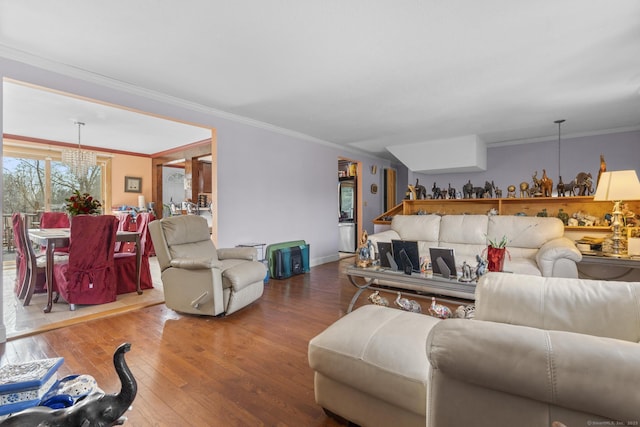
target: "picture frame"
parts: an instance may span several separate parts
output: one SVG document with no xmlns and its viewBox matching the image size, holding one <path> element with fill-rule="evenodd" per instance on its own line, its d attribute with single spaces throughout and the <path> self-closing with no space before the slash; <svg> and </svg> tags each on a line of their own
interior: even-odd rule
<svg viewBox="0 0 640 427">
<path fill-rule="evenodd" d="M 136 193 L 141 193 L 142 191 L 142 186 L 141 184 L 142 178 L 138 177 L 133 177 L 125 176 L 124 186 L 124 190 L 125 192 Z"/>
<path fill-rule="evenodd" d="M 627 227 L 627 237 L 628 239 L 633 238 L 640 238 L 640 227 Z"/>
</svg>

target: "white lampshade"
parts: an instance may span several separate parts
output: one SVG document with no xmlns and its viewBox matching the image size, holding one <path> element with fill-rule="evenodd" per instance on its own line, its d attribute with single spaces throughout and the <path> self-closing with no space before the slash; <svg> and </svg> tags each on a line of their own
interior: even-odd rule
<svg viewBox="0 0 640 427">
<path fill-rule="evenodd" d="M 594 197 L 594 201 L 611 201 L 634 200 L 640 200 L 640 183 L 635 170 L 624 170 L 620 171 L 602 172 Z"/>
</svg>

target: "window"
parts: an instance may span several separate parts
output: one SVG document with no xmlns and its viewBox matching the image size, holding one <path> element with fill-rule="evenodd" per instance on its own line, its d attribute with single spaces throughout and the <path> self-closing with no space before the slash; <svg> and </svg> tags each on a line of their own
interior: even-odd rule
<svg viewBox="0 0 640 427">
<path fill-rule="evenodd" d="M 3 214 L 17 212 L 63 211 L 66 198 L 75 190 L 90 193 L 102 201 L 104 206 L 110 206 L 109 200 L 106 176 L 111 163 L 109 157 L 98 157 L 98 166 L 92 167 L 86 177 L 78 177 L 71 173 L 66 165 L 60 162 L 60 152 L 51 150 L 48 145 L 45 149 L 32 145 L 27 145 L 20 143 L 13 143 L 5 141 L 3 148 Z"/>
</svg>

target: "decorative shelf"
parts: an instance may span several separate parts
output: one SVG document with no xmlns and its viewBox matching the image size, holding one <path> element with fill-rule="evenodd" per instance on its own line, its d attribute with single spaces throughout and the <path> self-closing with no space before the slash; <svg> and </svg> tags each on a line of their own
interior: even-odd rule
<svg viewBox="0 0 640 427">
<path fill-rule="evenodd" d="M 613 209 L 613 203 L 608 201 L 593 201 L 593 196 L 572 196 L 569 197 L 502 198 L 470 199 L 440 199 L 406 200 L 373 220 L 374 224 L 391 224 L 390 218 L 396 215 L 412 215 L 422 212 L 429 214 L 487 214 L 491 209 L 495 209 L 500 215 L 513 215 L 521 213 L 527 216 L 535 216 L 545 208 L 549 217 L 556 217 L 560 209 L 570 215 L 580 211 L 598 218 L 602 218 Z M 610 226 L 566 226 L 566 231 L 610 231 Z M 640 200 L 624 201 L 633 212 L 640 213 Z"/>
</svg>

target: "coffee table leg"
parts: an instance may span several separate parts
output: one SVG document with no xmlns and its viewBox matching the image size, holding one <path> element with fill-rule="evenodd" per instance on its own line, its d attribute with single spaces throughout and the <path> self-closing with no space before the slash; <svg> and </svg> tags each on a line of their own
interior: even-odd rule
<svg viewBox="0 0 640 427">
<path fill-rule="evenodd" d="M 351 283 L 358 288 L 358 289 L 352 298 L 347 310 L 347 314 L 351 312 L 357 300 L 361 294 L 363 292 L 370 287 L 373 283 L 375 279 L 365 279 L 365 283 L 361 285 L 356 282 L 353 276 L 347 275 Z"/>
</svg>

